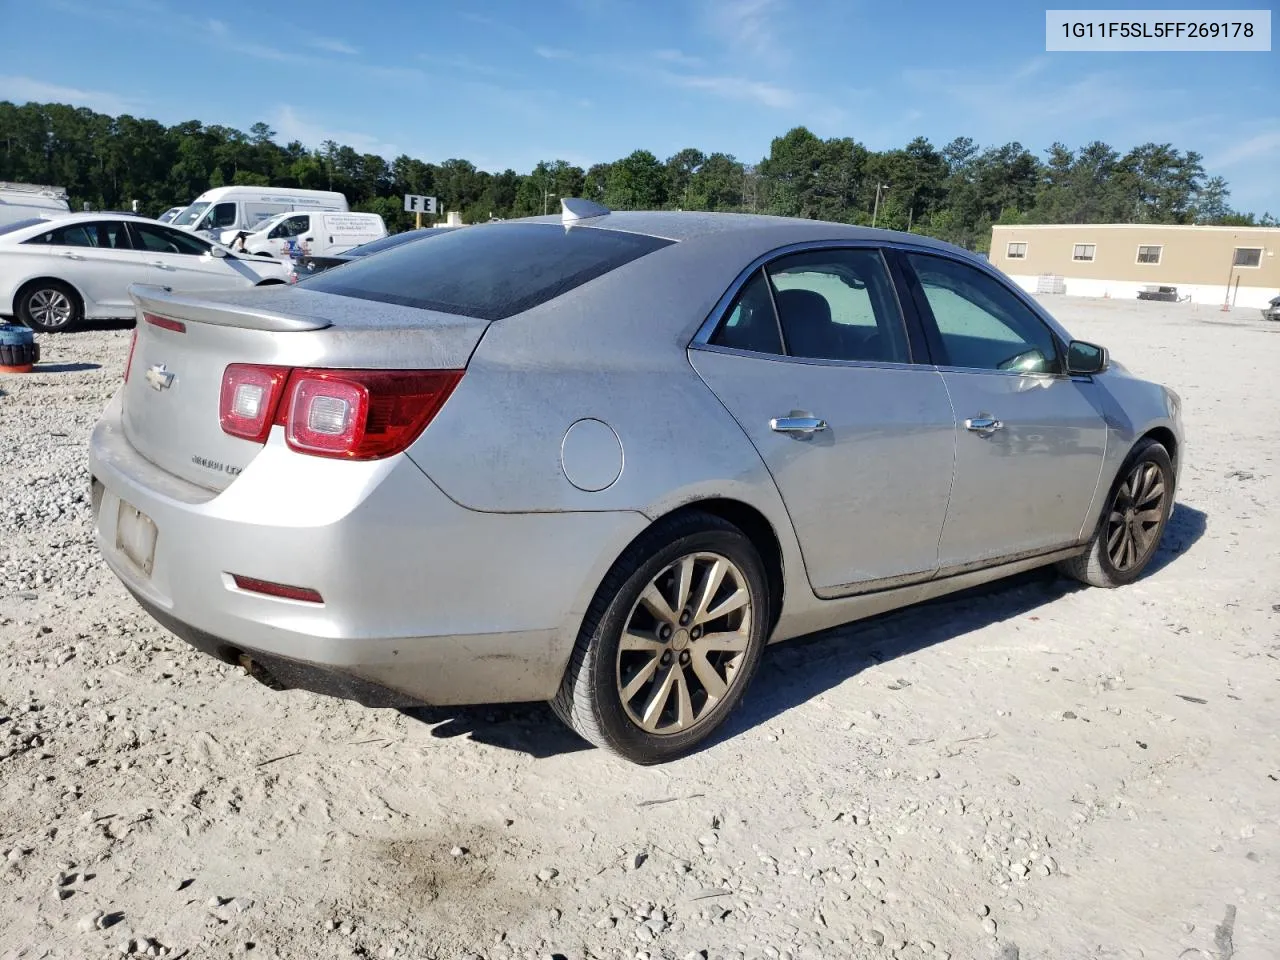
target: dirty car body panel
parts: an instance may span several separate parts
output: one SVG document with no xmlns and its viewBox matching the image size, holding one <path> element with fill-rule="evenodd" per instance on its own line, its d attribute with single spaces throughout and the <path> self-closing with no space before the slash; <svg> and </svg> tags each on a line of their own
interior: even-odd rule
<svg viewBox="0 0 1280 960">
<path fill-rule="evenodd" d="M 1138 438 L 1161 430 L 1181 444 L 1179 412 L 1173 394 L 1114 367 L 1089 377 L 1033 371 L 978 372 L 939 357 L 934 339 L 960 283 L 928 311 L 908 255 L 945 257 L 1006 290 L 1061 348 L 1071 339 L 1040 307 L 980 259 L 927 238 L 827 223 L 745 215 L 616 212 L 568 225 L 555 217 L 479 225 L 347 265 L 299 284 L 203 298 L 134 286 L 138 330 L 126 381 L 93 430 L 90 447 L 99 548 L 120 581 L 166 626 L 212 656 L 256 667 L 276 682 L 373 702 L 448 704 L 551 699 L 560 686 L 586 614 L 614 565 L 644 532 L 673 513 L 700 508 L 751 521 L 777 568 L 770 640 L 786 639 L 1080 553 L 1097 523 L 1110 482 Z M 284 408 L 296 376 L 388 371 L 450 371 L 456 379 L 421 430 L 387 455 L 369 458 L 315 455 L 297 447 L 301 429 L 281 409 L 258 437 L 232 436 L 220 426 L 229 366 L 281 371 Z M 843 357 L 794 356 L 800 333 L 779 327 L 778 348 L 725 336 L 750 286 L 768 278 L 771 299 L 812 308 L 823 290 Z M 408 281 L 436 256 L 455 281 L 429 287 Z M 964 425 L 987 414 L 1009 421 L 994 443 Z M 566 265 L 558 289 L 539 287 L 560 262 Z M 874 261 L 876 291 L 853 275 Z M 313 442 L 325 443 L 320 415 Z"/>
</svg>

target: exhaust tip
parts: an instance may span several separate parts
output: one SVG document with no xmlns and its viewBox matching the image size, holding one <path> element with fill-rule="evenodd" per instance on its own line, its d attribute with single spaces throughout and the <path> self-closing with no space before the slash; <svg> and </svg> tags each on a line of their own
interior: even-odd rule
<svg viewBox="0 0 1280 960">
<path fill-rule="evenodd" d="M 270 689 L 277 691 L 282 691 L 289 689 L 259 663 L 246 654 L 240 653 L 237 658 L 237 663 L 245 672 L 249 676 Z"/>
</svg>

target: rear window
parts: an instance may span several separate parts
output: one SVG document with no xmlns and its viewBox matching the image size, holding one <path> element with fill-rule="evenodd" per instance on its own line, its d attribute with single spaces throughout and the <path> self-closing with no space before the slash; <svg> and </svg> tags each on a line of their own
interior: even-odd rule
<svg viewBox="0 0 1280 960">
<path fill-rule="evenodd" d="M 592 227 L 564 227 L 552 222 L 468 227 L 432 239 L 431 243 L 408 243 L 375 256 L 353 260 L 336 271 L 319 274 L 306 280 L 306 288 L 336 295 L 409 306 L 489 320 L 500 320 L 537 306 L 647 254 L 671 244 L 671 240 Z"/>
<path fill-rule="evenodd" d="M 367 255 L 396 247 L 405 243 L 435 235 L 443 235 L 452 231 L 448 229 L 424 228 L 397 234 L 393 234 L 352 248 L 346 252 L 345 256 L 354 258 Z"/>
</svg>

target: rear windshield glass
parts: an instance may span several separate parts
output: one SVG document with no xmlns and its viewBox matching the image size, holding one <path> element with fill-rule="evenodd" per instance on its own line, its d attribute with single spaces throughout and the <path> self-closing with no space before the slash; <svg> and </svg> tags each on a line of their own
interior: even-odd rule
<svg viewBox="0 0 1280 960">
<path fill-rule="evenodd" d="M 461 228 L 451 227 L 424 228 L 391 235 L 354 247 L 347 251 L 345 256 L 354 258 L 367 255 L 396 247 L 409 242 L 430 237 L 442 236 Z"/>
<path fill-rule="evenodd" d="M 319 274 L 307 280 L 306 288 L 337 295 L 390 303 L 497 321 L 532 308 L 673 242 L 665 239 L 598 228 L 577 227 L 567 228 L 555 223 L 515 223 L 462 228 L 432 239 L 430 243 L 408 243 L 375 256 L 353 260 L 339 270 Z"/>
</svg>

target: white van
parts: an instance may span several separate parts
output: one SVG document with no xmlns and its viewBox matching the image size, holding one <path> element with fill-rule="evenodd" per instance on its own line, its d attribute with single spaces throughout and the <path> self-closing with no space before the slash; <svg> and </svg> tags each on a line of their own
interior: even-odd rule
<svg viewBox="0 0 1280 960">
<path fill-rule="evenodd" d="M 48 218 L 70 213 L 67 191 L 60 187 L 32 184 L 0 182 L 0 225 L 28 219 Z"/>
<path fill-rule="evenodd" d="M 245 238 L 244 249 L 250 253 L 267 253 L 274 257 L 311 255 L 316 256 L 330 256 L 344 253 L 353 247 L 385 237 L 388 233 L 382 216 L 370 213 L 345 213 L 320 212 L 316 213 L 290 213 L 280 214 L 261 224 L 258 231 Z"/>
<path fill-rule="evenodd" d="M 202 194 L 171 221 L 172 225 L 193 232 L 203 234 L 220 243 L 230 243 L 240 231 L 256 232 L 264 221 L 279 214 L 300 211 L 348 212 L 349 208 L 345 195 L 336 192 L 283 188 L 232 186 L 212 189 Z"/>
</svg>

